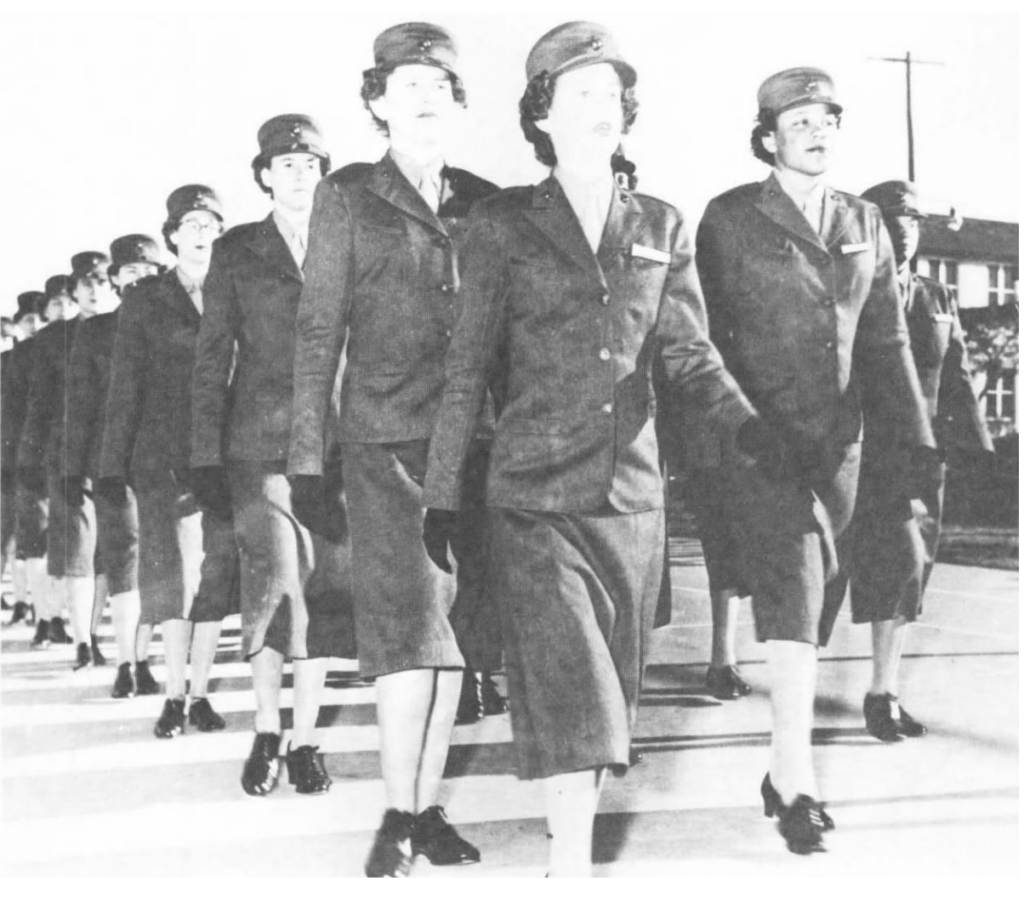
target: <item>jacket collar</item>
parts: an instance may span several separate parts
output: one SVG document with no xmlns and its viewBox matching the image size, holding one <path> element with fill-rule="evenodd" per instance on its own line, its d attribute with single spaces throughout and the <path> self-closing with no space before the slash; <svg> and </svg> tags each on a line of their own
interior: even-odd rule
<svg viewBox="0 0 1024 898">
<path fill-rule="evenodd" d="M 848 230 L 852 219 L 852 212 L 846 198 L 830 187 L 825 188 L 823 220 L 823 231 L 821 235 L 817 234 L 772 173 L 761 185 L 761 192 L 754 206 L 793 236 L 827 251 L 831 250 Z"/>
<path fill-rule="evenodd" d="M 162 301 L 174 312 L 184 317 L 197 327 L 200 320 L 200 314 L 193 303 L 188 293 L 178 278 L 175 267 L 172 267 L 158 277 L 159 295 Z"/>
<path fill-rule="evenodd" d="M 248 249 L 267 263 L 272 269 L 302 282 L 303 275 L 297 264 L 293 255 L 274 220 L 272 212 L 258 224 L 247 243 Z"/>
<path fill-rule="evenodd" d="M 444 235 L 448 232 L 436 214 L 429 207 L 420 194 L 401 172 L 389 152 L 376 165 L 367 186 L 369 190 L 397 208 Z M 448 169 L 442 169 L 442 178 L 447 175 Z"/>
<path fill-rule="evenodd" d="M 561 252 L 584 270 L 593 274 L 607 287 L 600 261 L 610 261 L 611 257 L 629 247 L 643 220 L 643 209 L 632 195 L 617 185 L 613 189 L 608 215 L 597 253 L 593 252 L 580 223 L 557 179 L 553 175 L 533 188 L 532 204 L 526 215 L 531 221 L 549 240 Z"/>
</svg>

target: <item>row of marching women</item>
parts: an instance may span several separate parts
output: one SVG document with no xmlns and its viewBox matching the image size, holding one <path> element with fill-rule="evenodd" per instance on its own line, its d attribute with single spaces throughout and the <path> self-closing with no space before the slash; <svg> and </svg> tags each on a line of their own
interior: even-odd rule
<svg viewBox="0 0 1024 898">
<path fill-rule="evenodd" d="M 791 852 L 818 852 L 835 824 L 819 798 L 810 746 L 817 657 L 849 585 L 857 621 L 873 624 L 876 672 L 864 705 L 869 731 L 888 742 L 927 732 L 896 699 L 904 624 L 917 617 L 941 518 L 943 462 L 932 425 L 970 450 L 991 451 L 969 384 L 955 306 L 942 287 L 910 273 L 921 213 L 914 184 L 886 181 L 859 198 L 830 188 L 826 179 L 844 111 L 824 70 L 789 68 L 760 85 L 751 148 L 771 174 L 712 200 L 692 242 L 678 210 L 638 191 L 620 145 L 638 115 L 637 72 L 603 26 L 573 21 L 544 34 L 529 53 L 519 114 L 524 135 L 551 175 L 538 185 L 503 189 L 445 161 L 453 114 L 467 102 L 453 35 L 430 23 L 399 24 L 377 36 L 360 95 L 389 147 L 381 161 L 332 167 L 319 126 L 306 114 L 277 115 L 259 127 L 252 176 L 272 206 L 266 219 L 225 230 L 226 211 L 210 186 L 184 185 L 168 196 L 163 238 L 177 265 L 164 271 L 156 242 L 137 234 L 72 258 L 72 273 L 20 298 L 19 314 L 52 322 L 13 350 L 4 370 L 4 498 L 37 619 L 36 646 L 64 640 L 67 609 L 79 668 L 102 662 L 92 633 L 108 598 L 117 642 L 116 698 L 156 691 L 146 654 L 156 626 L 166 653 L 166 700 L 154 731 L 159 738 L 225 727 L 206 691 L 223 618 L 238 611 L 256 696 L 255 733 L 240 784 L 253 797 L 276 788 L 283 763 L 298 793 L 322 794 L 332 783 L 316 743 L 316 720 L 330 658 L 358 657 L 361 676 L 375 681 L 386 810 L 365 867 L 368 876 L 405 876 L 416 853 L 441 866 L 481 860 L 436 803 L 454 723 L 507 710 L 490 674 L 504 665 L 519 774 L 544 786 L 552 876 L 589 875 L 593 819 L 607 772 L 625 772 L 652 630 L 667 608 L 664 462 L 684 464 L 709 571 L 716 632 L 707 688 L 722 699 L 747 694 L 731 645 L 738 597 L 751 595 L 757 639 L 765 643 L 774 727 L 761 796 Z M 293 663 L 295 721 L 283 746 L 280 713 L 283 665 Z"/>
</svg>

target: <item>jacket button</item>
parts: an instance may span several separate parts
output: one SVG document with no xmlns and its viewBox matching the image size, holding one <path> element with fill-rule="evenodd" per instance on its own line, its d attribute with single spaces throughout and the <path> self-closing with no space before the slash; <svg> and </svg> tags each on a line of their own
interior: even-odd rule
<svg viewBox="0 0 1024 898">
<path fill-rule="evenodd" d="M 440 286 L 441 293 L 447 293 L 449 292 L 451 288 L 449 284 L 445 283 Z"/>
<path fill-rule="evenodd" d="M 604 347 L 599 350 L 599 358 L 603 361 L 608 361 L 611 357 L 611 353 L 609 349 Z"/>
<path fill-rule="evenodd" d="M 830 350 L 834 348 L 835 344 L 835 342 L 831 340 L 825 342 L 825 348 Z"/>
<path fill-rule="evenodd" d="M 608 305 L 610 301 L 610 297 L 608 293 L 605 292 L 600 295 L 600 302 L 604 305 Z"/>
<path fill-rule="evenodd" d="M 607 414 L 611 414 L 613 410 L 613 406 L 612 403 L 607 403 L 602 405 L 601 409 L 602 413 Z"/>
</svg>

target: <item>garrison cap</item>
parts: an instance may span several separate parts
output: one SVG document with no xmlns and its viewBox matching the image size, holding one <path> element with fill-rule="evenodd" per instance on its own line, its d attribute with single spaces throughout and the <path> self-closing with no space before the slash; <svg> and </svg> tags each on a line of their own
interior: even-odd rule
<svg viewBox="0 0 1024 898">
<path fill-rule="evenodd" d="M 916 218 L 925 218 L 926 214 L 921 209 L 919 195 L 916 187 L 912 182 L 899 180 L 891 180 L 875 185 L 864 192 L 861 197 L 877 205 L 885 216 L 910 216 Z"/>
<path fill-rule="evenodd" d="M 74 281 L 78 276 L 91 273 L 99 269 L 105 270 L 110 264 L 110 259 L 106 254 L 96 251 L 84 251 L 71 256 L 72 271 L 71 280 Z"/>
<path fill-rule="evenodd" d="M 842 113 L 842 106 L 837 102 L 835 88 L 831 77 L 823 70 L 811 67 L 799 67 L 782 71 L 772 75 L 762 83 L 757 93 L 759 111 L 777 114 L 799 106 L 815 103 L 823 103 L 830 107 L 835 114 Z"/>
<path fill-rule="evenodd" d="M 168 197 L 166 204 L 169 219 L 179 220 L 189 212 L 199 210 L 209 211 L 223 221 L 223 214 L 220 201 L 213 189 L 207 186 L 198 184 L 190 184 L 175 189 Z"/>
<path fill-rule="evenodd" d="M 70 295 L 71 285 L 71 278 L 67 275 L 54 275 L 47 279 L 44 286 L 45 294 L 47 300 L 61 294 Z"/>
<path fill-rule="evenodd" d="M 374 41 L 374 65 L 380 69 L 391 70 L 401 65 L 416 64 L 436 66 L 454 75 L 457 61 L 457 50 L 453 37 L 446 29 L 430 23 L 412 22 L 394 26 L 381 33 Z"/>
<path fill-rule="evenodd" d="M 27 291 L 18 295 L 17 300 L 18 309 L 14 317 L 14 321 L 18 321 L 25 316 L 31 314 L 37 314 L 42 315 L 47 301 L 47 297 L 45 293 L 38 291 Z"/>
<path fill-rule="evenodd" d="M 121 266 L 138 263 L 155 265 L 163 268 L 160 259 L 160 248 L 154 239 L 145 234 L 130 234 L 115 239 L 110 246 L 111 263 L 109 273 L 115 275 Z"/>
<path fill-rule="evenodd" d="M 275 156 L 291 153 L 309 153 L 329 162 L 329 156 L 323 145 L 322 134 L 318 125 L 311 117 L 301 114 L 284 114 L 273 117 L 262 125 L 257 133 L 260 150 L 257 160 L 268 161 Z"/>
<path fill-rule="evenodd" d="M 571 70 L 594 64 L 609 63 L 615 67 L 625 88 L 632 87 L 636 81 L 636 70 L 624 60 L 611 33 L 601 25 L 583 21 L 564 23 L 553 29 L 540 38 L 531 50 L 526 63 L 526 76 L 529 81 L 543 72 L 555 76 Z"/>
</svg>

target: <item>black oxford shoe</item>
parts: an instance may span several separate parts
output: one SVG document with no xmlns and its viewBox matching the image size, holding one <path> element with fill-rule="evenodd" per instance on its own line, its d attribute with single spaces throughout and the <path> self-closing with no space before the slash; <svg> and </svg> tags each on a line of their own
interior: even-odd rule
<svg viewBox="0 0 1024 898">
<path fill-rule="evenodd" d="M 74 640 L 72 636 L 67 633 L 64 621 L 60 616 L 51 619 L 50 624 L 50 635 L 51 641 L 55 644 L 72 644 Z"/>
<path fill-rule="evenodd" d="M 257 732 L 250 754 L 244 765 L 241 783 L 245 792 L 253 796 L 266 796 L 276 787 L 279 774 L 279 751 L 281 738 L 280 734 Z"/>
<path fill-rule="evenodd" d="M 370 878 L 408 878 L 411 867 L 412 856 L 408 846 L 411 839 L 416 819 L 413 814 L 388 808 L 385 813 L 364 868 L 366 876 Z"/>
<path fill-rule="evenodd" d="M 826 850 L 823 839 L 823 834 L 826 830 L 821 803 L 806 795 L 800 793 L 791 805 L 781 807 L 777 828 L 785 840 L 788 848 L 791 852 L 803 855 Z"/>
<path fill-rule="evenodd" d="M 185 732 L 185 700 L 167 698 L 165 702 L 162 712 L 154 727 L 154 735 L 158 738 L 165 739 L 172 738 Z"/>
<path fill-rule="evenodd" d="M 159 685 L 152 675 L 147 661 L 138 661 L 135 666 L 136 695 L 142 695 L 159 694 L 160 689 Z"/>
<path fill-rule="evenodd" d="M 436 805 L 428 808 L 416 816 L 411 841 L 413 855 L 420 854 L 424 856 L 435 866 L 472 864 L 480 861 L 480 853 L 478 849 L 460 836 L 448 820 L 442 807 Z"/>
<path fill-rule="evenodd" d="M 869 693 L 865 697 L 863 706 L 866 728 L 870 734 L 881 741 L 889 743 L 900 742 L 902 738 L 894 712 L 899 707 L 888 693 L 878 695 Z"/>
<path fill-rule="evenodd" d="M 918 738 L 923 736 L 928 732 L 927 727 L 919 722 L 908 713 L 898 702 L 896 696 L 890 696 L 891 700 L 896 703 L 898 710 L 897 728 L 902 736 L 913 738 Z"/>
<path fill-rule="evenodd" d="M 31 649 L 48 649 L 52 642 L 50 630 L 50 622 L 45 619 L 39 619 L 37 623 L 36 630 L 30 645 Z"/>
<path fill-rule="evenodd" d="M 92 634 L 91 639 L 91 647 L 93 662 L 95 666 L 104 666 L 107 664 L 107 660 L 100 650 L 98 638 L 95 634 Z"/>
<path fill-rule="evenodd" d="M 191 698 L 188 715 L 189 723 L 202 732 L 211 732 L 225 729 L 226 724 L 224 719 L 213 708 L 206 696 Z"/>
<path fill-rule="evenodd" d="M 325 768 L 323 756 L 319 751 L 317 746 L 304 745 L 294 749 L 289 748 L 286 754 L 286 762 L 288 770 L 289 783 L 296 786 L 296 792 L 303 794 L 326 794 L 330 788 L 332 781 Z"/>
<path fill-rule="evenodd" d="M 780 816 L 785 807 L 779 794 L 770 780 L 770 774 L 766 774 L 761 786 L 761 794 L 764 805 L 764 816 L 770 818 Z M 831 831 L 835 829 L 835 823 L 828 813 L 824 810 L 824 806 L 819 803 L 819 812 L 823 823 L 824 831 Z"/>
<path fill-rule="evenodd" d="M 90 647 L 87 643 L 83 642 L 77 645 L 76 650 L 76 659 L 73 665 L 73 670 L 77 671 L 93 666 L 93 659 Z"/>
<path fill-rule="evenodd" d="M 713 696 L 720 700 L 734 700 L 750 694 L 751 688 L 740 675 L 738 669 L 733 665 L 708 667 L 705 681 L 706 687 Z"/>
<path fill-rule="evenodd" d="M 118 666 L 116 677 L 112 688 L 111 697 L 117 699 L 129 698 L 135 693 L 135 687 L 131 671 L 131 662 L 124 662 Z"/>
</svg>

